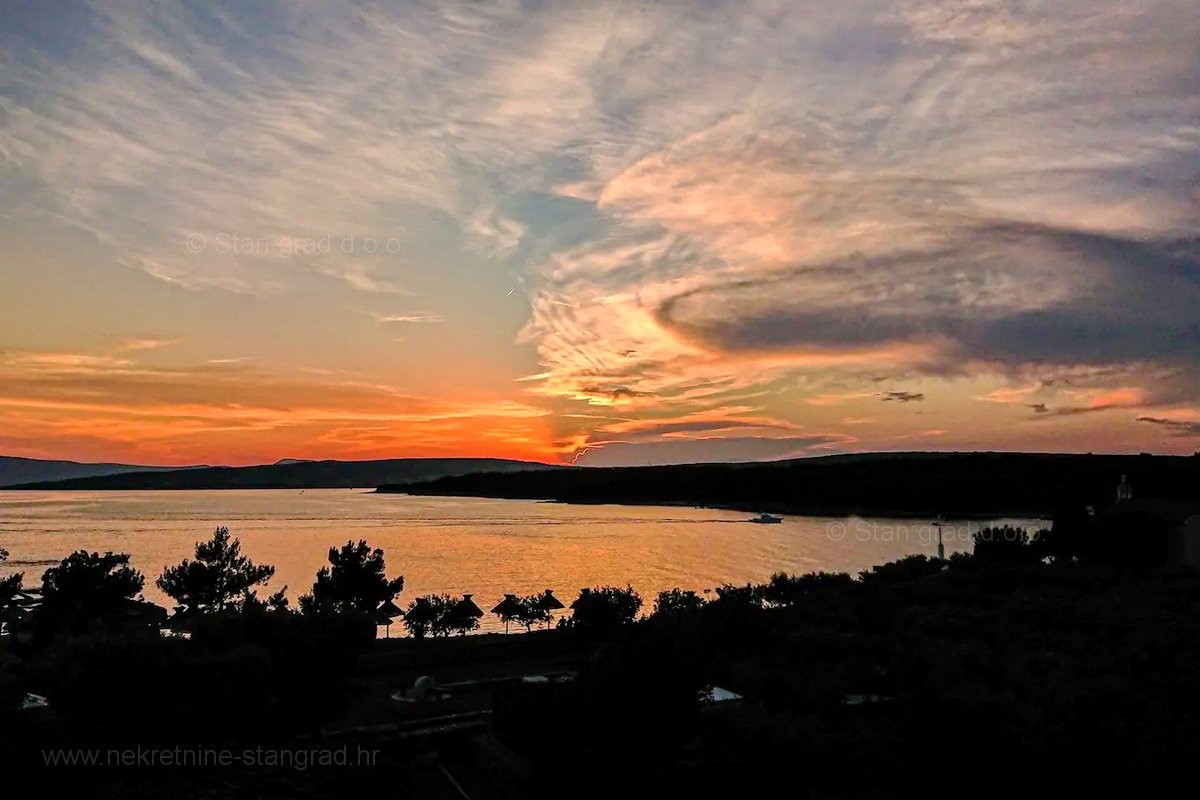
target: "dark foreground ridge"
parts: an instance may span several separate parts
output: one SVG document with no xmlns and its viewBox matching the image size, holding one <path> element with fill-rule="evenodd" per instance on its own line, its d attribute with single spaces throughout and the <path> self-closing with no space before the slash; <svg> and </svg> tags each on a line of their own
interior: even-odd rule
<svg viewBox="0 0 1200 800">
<path fill-rule="evenodd" d="M 1136 781 L 1141 797 L 1193 776 L 1200 722 L 1200 578 L 1192 570 L 1153 558 L 1154 526 L 1139 517 L 1108 514 L 1107 521 L 1060 518 L 1049 531 L 985 528 L 976 534 L 974 552 L 940 560 L 915 555 L 859 574 L 774 575 L 766 584 L 719 587 L 711 596 L 678 589 L 660 593 L 650 607 L 631 587 L 583 589 L 555 628 L 511 635 L 452 636 L 470 624 L 427 630 L 415 617 L 435 596 L 414 599 L 401 618 L 413 638 L 375 639 L 374 601 L 402 591 L 402 579 L 388 579 L 382 555 L 361 542 L 334 551 L 297 613 L 274 598 L 262 603 L 250 590 L 271 568 L 246 561 L 225 531 L 197 547 L 197 560 L 166 569 L 158 586 L 194 605 L 168 619 L 189 637 L 161 635 L 165 611 L 133 599 L 143 582 L 123 555 L 76 553 L 43 575 L 40 606 L 21 606 L 0 644 L 0 769 L 49 797 L 142 798 L 297 798 L 384 797 L 416 800 L 776 796 L 845 800 L 922 797 L 1025 797 L 1032 786 L 1111 796 L 1111 786 Z M 470 608 L 470 594 L 446 610 Z"/>
<path fill-rule="evenodd" d="M 985 453 L 928 453 L 914 452 L 833 456 L 764 463 L 712 464 L 619 468 L 578 468 L 534 473 L 461 475 L 414 485 L 381 486 L 379 491 L 429 495 L 466 496 L 551 500 L 579 503 L 674 504 L 775 512 L 826 515 L 867 514 L 905 516 L 950 515 L 973 518 L 1013 515 L 1048 516 L 1063 506 L 1088 505 L 1099 507 L 1111 502 L 1121 476 L 1126 474 L 1138 497 L 1194 498 L 1200 485 L 1200 456 Z"/>
<path fill-rule="evenodd" d="M 424 481 L 476 472 L 510 472 L 557 469 L 547 464 L 501 459 L 433 458 L 429 459 L 396 459 L 365 461 L 324 461 L 280 463 L 269 465 L 242 467 L 217 467 L 149 473 L 128 473 L 50 482 L 30 483 L 11 488 L 49 490 L 180 490 L 203 489 L 285 489 L 374 487 L 386 483 Z"/>
</svg>

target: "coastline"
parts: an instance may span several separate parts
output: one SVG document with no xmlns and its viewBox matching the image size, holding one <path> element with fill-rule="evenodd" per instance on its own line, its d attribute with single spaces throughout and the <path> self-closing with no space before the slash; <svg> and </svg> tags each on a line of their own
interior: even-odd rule
<svg viewBox="0 0 1200 800">
<path fill-rule="evenodd" d="M 648 500 L 644 498 L 595 498 L 567 499 L 548 497 L 525 497 L 495 494 L 473 494 L 427 491 L 417 492 L 381 487 L 365 494 L 387 494 L 426 497 L 520 500 L 542 503 L 581 506 L 675 507 L 744 512 L 752 514 L 763 512 L 779 515 L 824 518 L 846 518 L 851 517 L 916 520 L 925 519 L 932 521 L 940 516 L 947 519 L 982 521 L 1010 518 L 1032 519 L 1049 521 L 1052 515 L 1049 510 L 1024 508 L 1016 509 L 944 513 L 924 509 L 902 510 L 859 506 L 849 507 L 809 507 L 772 503 L 756 505 L 745 503 L 697 503 L 680 500 Z"/>
</svg>

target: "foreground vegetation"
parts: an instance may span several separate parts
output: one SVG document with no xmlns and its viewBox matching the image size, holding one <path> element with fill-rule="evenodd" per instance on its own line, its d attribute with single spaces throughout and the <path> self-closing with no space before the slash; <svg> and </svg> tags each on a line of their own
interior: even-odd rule
<svg viewBox="0 0 1200 800">
<path fill-rule="evenodd" d="M 713 600 L 681 589 L 660 594 L 638 619 L 644 603 L 632 588 L 597 587 L 577 598 L 561 629 L 508 639 L 538 649 L 551 637 L 578 652 L 579 675 L 566 683 L 506 683 L 496 690 L 491 735 L 531 766 L 517 781 L 520 795 L 672 796 L 786 786 L 790 795 L 817 797 L 903 797 L 1015 792 L 1067 779 L 1076 790 L 1136 778 L 1145 789 L 1188 771 L 1200 726 L 1200 577 L 1148 563 L 1136 531 L 1126 531 L 1126 544 L 1067 515 L 1050 531 L 988 529 L 978 534 L 974 553 L 940 561 L 913 556 L 860 574 L 776 575 L 766 584 L 722 587 Z M 387 579 L 382 553 L 358 542 L 336 549 L 295 612 L 278 596 L 261 602 L 253 591 L 270 570 L 245 558 L 227 532 L 219 532 L 188 561 L 164 571 L 158 586 L 181 602 L 190 638 L 161 637 L 155 620 L 129 609 L 143 581 L 121 555 L 75 554 L 45 574 L 42 609 L 16 626 L 3 654 L 4 725 L 24 731 L 16 740 L 32 763 L 34 748 L 75 744 L 292 741 L 341 719 L 356 690 L 356 667 L 368 652 L 417 653 L 373 638 L 377 614 L 402 589 L 402 578 Z M 426 597 L 407 606 L 441 609 L 421 636 L 469 630 L 460 602 Z M 47 695 L 60 724 L 36 726 L 11 702 L 28 690 Z M 512 619 L 529 630 L 544 622 L 536 596 L 517 600 Z M 382 768 L 355 778 L 387 788 L 396 777 Z M 716 704 L 705 699 L 714 685 L 734 692 L 742 699 Z"/>
</svg>

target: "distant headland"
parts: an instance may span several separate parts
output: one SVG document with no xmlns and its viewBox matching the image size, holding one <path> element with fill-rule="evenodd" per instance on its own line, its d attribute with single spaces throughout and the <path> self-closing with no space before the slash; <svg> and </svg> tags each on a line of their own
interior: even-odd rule
<svg viewBox="0 0 1200 800">
<path fill-rule="evenodd" d="M 988 518 L 1007 515 L 1049 517 L 1062 506 L 1089 505 L 1099 508 L 1111 503 L 1123 475 L 1142 497 L 1192 498 L 1200 484 L 1200 456 L 1116 455 L 1071 454 L 898 452 L 839 455 L 774 462 L 701 464 L 670 466 L 560 469 L 535 473 L 458 475 L 417 484 L 384 485 L 378 491 L 415 494 L 552 500 L 579 503 L 670 504 L 809 515 L 870 515 L 874 516 Z"/>
</svg>

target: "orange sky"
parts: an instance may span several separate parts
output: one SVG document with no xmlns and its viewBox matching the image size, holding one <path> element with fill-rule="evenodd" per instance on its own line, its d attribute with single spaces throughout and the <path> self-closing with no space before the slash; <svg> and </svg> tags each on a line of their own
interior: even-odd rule
<svg viewBox="0 0 1200 800">
<path fill-rule="evenodd" d="M 1200 448 L 1200 133 L 1200 72 L 1194 4 L 1175 0 L 1022 6 L 983 0 L 961 14 L 897 0 L 780 9 L 754 0 L 695 10 L 683 4 L 643 4 L 614 16 L 602 4 L 562 3 L 531 13 L 492 5 L 376 8 L 239 8 L 220 18 L 171 5 L 144 11 L 30 5 L 0 36 L 0 454 L 161 464 L 249 464 L 292 458 L 491 456 L 596 464 L 778 458 L 857 450 L 970 449 L 1192 453 Z"/>
</svg>

